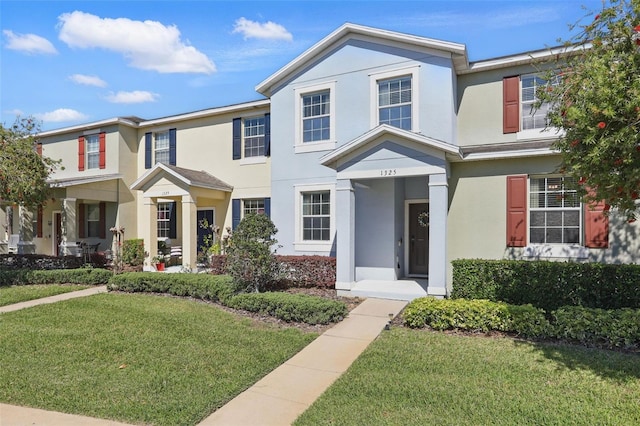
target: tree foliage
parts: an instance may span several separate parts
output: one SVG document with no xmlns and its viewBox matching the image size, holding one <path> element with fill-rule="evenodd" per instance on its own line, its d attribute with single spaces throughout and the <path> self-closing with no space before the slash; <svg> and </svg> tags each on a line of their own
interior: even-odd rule
<svg viewBox="0 0 640 426">
<path fill-rule="evenodd" d="M 614 206 L 631 222 L 640 217 L 640 206 L 638 201 L 640 190 L 640 0 L 610 0 L 598 14 L 592 13 L 571 27 L 575 34 L 571 39 L 565 42 L 565 54 L 554 57 L 555 70 L 558 83 L 539 90 L 538 95 L 541 102 L 551 102 L 551 108 L 548 117 L 550 126 L 560 129 L 564 134 L 556 145 L 563 158 L 563 171 L 575 177 L 580 186 L 578 190 L 587 202 L 606 201 L 605 211 Z"/>
<path fill-rule="evenodd" d="M 229 238 L 226 246 L 227 262 L 227 272 L 233 277 L 236 284 L 248 291 L 259 292 L 278 278 L 278 264 L 271 249 L 278 242 L 274 237 L 278 230 L 266 214 L 247 214 L 240 222 Z"/>
<path fill-rule="evenodd" d="M 30 118 L 18 118 L 11 127 L 0 126 L 0 200 L 25 206 L 30 209 L 44 205 L 50 196 L 50 187 L 46 180 L 60 162 L 49 158 L 41 157 L 36 150 L 36 144 L 35 135 L 39 129 L 35 119 Z"/>
</svg>

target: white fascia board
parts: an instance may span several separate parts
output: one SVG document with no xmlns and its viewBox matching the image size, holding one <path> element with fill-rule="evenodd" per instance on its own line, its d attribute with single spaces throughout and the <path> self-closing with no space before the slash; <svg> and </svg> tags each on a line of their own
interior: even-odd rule
<svg viewBox="0 0 640 426">
<path fill-rule="evenodd" d="M 559 154 L 559 152 L 550 148 L 539 148 L 535 149 L 515 150 L 504 151 L 500 151 L 477 153 L 471 153 L 466 155 L 461 159 L 456 159 L 452 161 L 469 161 L 492 160 L 529 157 L 535 157 L 557 155 Z"/>
<path fill-rule="evenodd" d="M 35 135 L 36 138 L 47 137 L 68 133 L 87 130 L 101 127 L 110 125 L 121 124 L 136 128 L 138 127 L 138 124 L 132 121 L 128 120 L 124 118 L 111 118 L 103 120 L 89 123 L 87 123 L 46 131 L 40 132 Z"/>
</svg>

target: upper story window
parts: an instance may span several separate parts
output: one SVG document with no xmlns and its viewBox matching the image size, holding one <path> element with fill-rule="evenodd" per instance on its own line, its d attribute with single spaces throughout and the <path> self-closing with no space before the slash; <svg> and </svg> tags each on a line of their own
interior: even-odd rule
<svg viewBox="0 0 640 426">
<path fill-rule="evenodd" d="M 530 232 L 530 244 L 579 244 L 582 233 L 581 224 L 581 203 L 575 189 L 575 179 L 567 177 L 544 177 L 536 178 L 532 177 L 529 181 L 530 185 L 529 196 Z"/>
<path fill-rule="evenodd" d="M 95 169 L 99 168 L 99 134 L 94 134 L 85 136 L 86 150 L 86 159 L 87 169 Z"/>
<path fill-rule="evenodd" d="M 537 94 L 539 89 L 547 86 L 557 84 L 558 80 L 548 81 L 538 75 L 530 74 L 531 75 L 514 76 L 503 78 L 503 133 L 519 133 L 517 137 L 525 139 L 532 137 L 541 137 L 541 132 L 545 129 L 548 124 L 547 115 L 551 105 L 547 103 L 537 106 L 535 105 L 539 100 Z M 549 133 L 547 137 L 555 137 L 555 133 Z"/>
<path fill-rule="evenodd" d="M 264 198 L 260 199 L 247 199 L 243 200 L 243 217 L 249 214 L 261 214 L 265 213 L 265 199 Z"/>
<path fill-rule="evenodd" d="M 296 99 L 295 122 L 295 141 L 294 148 L 296 153 L 330 150 L 336 147 L 335 127 L 336 107 L 336 98 L 335 81 L 294 89 L 294 95 Z"/>
<path fill-rule="evenodd" d="M 169 164 L 169 131 L 155 133 L 154 158 L 154 163 L 162 163 Z"/>
<path fill-rule="evenodd" d="M 382 80 L 378 81 L 378 109 L 379 124 L 386 124 L 406 130 L 412 130 L 412 76 L 401 77 Z"/>
<path fill-rule="evenodd" d="M 250 157 L 263 156 L 265 155 L 265 118 L 263 115 L 262 117 L 248 118 L 244 120 L 244 158 Z"/>
<path fill-rule="evenodd" d="M 331 107 L 330 100 L 330 93 L 328 90 L 317 93 L 302 95 L 302 116 L 303 142 L 316 142 L 329 140 L 330 136 L 330 111 Z"/>
<path fill-rule="evenodd" d="M 547 115 L 550 106 L 548 103 L 544 103 L 536 108 L 535 104 L 538 100 L 537 91 L 541 87 L 547 86 L 550 83 L 538 76 L 534 75 L 525 75 L 521 77 L 521 105 L 522 117 L 521 130 L 538 129 L 545 128 L 548 123 L 547 119 Z M 550 84 L 556 84 L 554 81 Z"/>
</svg>

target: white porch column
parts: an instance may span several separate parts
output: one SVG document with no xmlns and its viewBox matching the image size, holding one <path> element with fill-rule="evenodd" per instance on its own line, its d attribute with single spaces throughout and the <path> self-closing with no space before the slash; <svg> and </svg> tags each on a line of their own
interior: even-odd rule
<svg viewBox="0 0 640 426">
<path fill-rule="evenodd" d="M 19 208 L 19 231 L 18 254 L 31 254 L 35 253 L 35 245 L 33 241 L 34 232 L 33 227 L 33 212 L 20 205 Z"/>
<path fill-rule="evenodd" d="M 79 249 L 76 243 L 78 237 L 77 228 L 78 227 L 77 220 L 77 215 L 76 198 L 62 198 L 61 229 L 60 255 L 70 255 L 75 256 L 79 255 Z"/>
<path fill-rule="evenodd" d="M 194 270 L 196 269 L 197 255 L 197 206 L 195 201 L 191 195 L 183 195 L 182 200 L 182 265 L 187 268 Z"/>
<path fill-rule="evenodd" d="M 151 259 L 157 255 L 157 198 L 145 198 L 142 215 L 143 222 L 139 228 L 142 232 L 141 233 L 145 246 L 145 251 L 149 254 L 148 258 L 150 269 L 153 269 Z"/>
<path fill-rule="evenodd" d="M 446 173 L 429 175 L 429 265 L 428 294 L 436 296 L 447 296 L 446 280 L 447 262 L 446 258 L 447 254 L 447 224 L 448 202 L 448 183 Z"/>
<path fill-rule="evenodd" d="M 355 281 L 355 194 L 351 179 L 338 179 L 336 187 L 336 198 L 335 202 L 336 210 L 336 224 L 337 236 L 336 255 L 337 259 L 336 282 L 336 290 L 350 291 Z"/>
</svg>

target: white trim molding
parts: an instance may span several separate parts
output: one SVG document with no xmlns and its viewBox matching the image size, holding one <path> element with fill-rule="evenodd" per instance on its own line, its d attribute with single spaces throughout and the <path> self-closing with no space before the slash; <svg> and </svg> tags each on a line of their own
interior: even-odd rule
<svg viewBox="0 0 640 426">
<path fill-rule="evenodd" d="M 336 80 L 300 87 L 294 89 L 294 118 L 295 122 L 294 126 L 295 130 L 294 149 L 296 153 L 323 151 L 335 149 L 337 145 L 335 133 L 336 119 L 336 104 Z M 303 107 L 302 102 L 302 96 L 315 93 L 329 91 L 329 120 L 330 132 L 329 139 L 320 141 L 310 142 L 303 142 L 303 128 L 302 124 L 303 116 L 302 111 Z"/>
<path fill-rule="evenodd" d="M 336 183 L 319 183 L 315 184 L 294 185 L 295 236 L 294 247 L 296 251 L 323 252 L 328 254 L 332 246 L 336 231 Z M 302 209 L 302 194 L 309 192 L 318 192 L 321 191 L 329 191 L 330 195 L 330 239 L 326 241 L 311 241 L 303 240 L 302 233 L 303 224 Z"/>
</svg>

